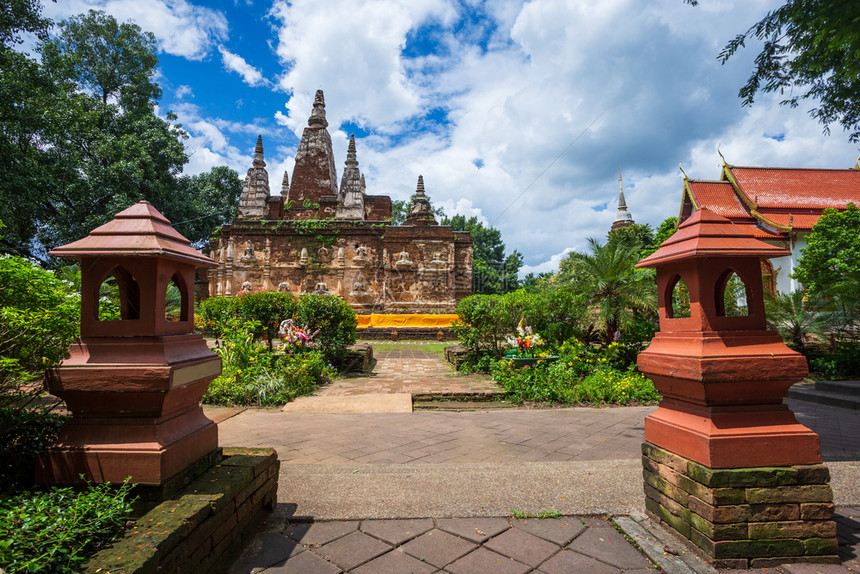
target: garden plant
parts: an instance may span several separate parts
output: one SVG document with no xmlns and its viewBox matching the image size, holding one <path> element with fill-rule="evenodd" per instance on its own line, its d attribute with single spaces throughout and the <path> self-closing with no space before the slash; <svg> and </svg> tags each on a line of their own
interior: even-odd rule
<svg viewBox="0 0 860 574">
<path fill-rule="evenodd" d="M 232 298 L 221 297 L 207 299 L 198 306 L 197 326 L 205 332 L 220 339 L 220 345 L 216 350 L 223 362 L 223 373 L 211 383 L 203 399 L 205 403 L 269 406 L 280 406 L 299 396 L 311 394 L 322 384 L 332 378 L 346 356 L 348 346 L 355 342 L 357 321 L 354 311 L 343 301 L 335 296 L 308 294 L 297 299 L 286 293 L 259 291 L 244 293 Z"/>
</svg>

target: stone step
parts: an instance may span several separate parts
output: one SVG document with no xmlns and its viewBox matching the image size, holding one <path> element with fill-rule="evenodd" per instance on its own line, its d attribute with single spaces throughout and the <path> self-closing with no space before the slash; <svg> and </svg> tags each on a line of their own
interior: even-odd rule
<svg viewBox="0 0 860 574">
<path fill-rule="evenodd" d="M 859 397 L 860 397 L 860 381 L 819 381 L 814 384 L 816 389 L 827 392 L 832 392 Z"/>
<path fill-rule="evenodd" d="M 819 403 L 831 406 L 860 410 L 860 396 L 840 392 L 826 391 L 815 388 L 813 385 L 800 383 L 791 387 L 788 392 L 788 398 L 793 399 Z"/>
</svg>

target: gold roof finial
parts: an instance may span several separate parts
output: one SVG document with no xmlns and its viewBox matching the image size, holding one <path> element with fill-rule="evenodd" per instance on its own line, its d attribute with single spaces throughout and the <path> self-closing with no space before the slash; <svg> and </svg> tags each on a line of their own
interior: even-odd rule
<svg viewBox="0 0 860 574">
<path fill-rule="evenodd" d="M 619 175 L 618 179 L 619 183 L 619 188 L 622 192 L 623 191 L 621 170 L 619 167 Z"/>
<path fill-rule="evenodd" d="M 721 157 L 723 166 L 726 166 L 727 164 L 726 160 L 720 149 L 720 145 L 718 143 L 717 148 L 717 152 L 720 157 Z"/>
<path fill-rule="evenodd" d="M 689 179 L 686 173 L 683 169 L 682 165 L 682 161 L 679 161 L 679 170 L 681 171 L 684 180 L 688 180 Z"/>
<path fill-rule="evenodd" d="M 852 169 L 860 171 L 860 156 L 858 156 L 857 161 L 855 162 L 855 166 Z"/>
</svg>

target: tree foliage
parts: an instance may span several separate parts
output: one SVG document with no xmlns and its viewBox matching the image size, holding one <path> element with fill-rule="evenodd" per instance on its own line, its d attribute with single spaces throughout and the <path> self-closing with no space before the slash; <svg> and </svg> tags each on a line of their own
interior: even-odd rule
<svg viewBox="0 0 860 574">
<path fill-rule="evenodd" d="M 442 225 L 449 225 L 456 231 L 468 231 L 473 241 L 473 268 L 474 294 L 500 294 L 514 291 L 520 287 L 518 276 L 519 270 L 524 262 L 522 254 L 516 250 L 509 254 L 505 255 L 505 245 L 501 237 L 501 233 L 498 229 L 483 225 L 476 216 L 469 218 L 459 214 L 449 218 L 443 218 Z"/>
<path fill-rule="evenodd" d="M 801 282 L 808 290 L 819 291 L 835 281 L 843 280 L 849 277 L 860 277 L 860 209 L 850 202 L 845 210 L 826 209 L 806 239 L 808 245 L 802 249 L 802 256 L 792 276 Z"/>
<path fill-rule="evenodd" d="M 7 224 L 0 250 L 51 264 L 45 253 L 54 247 L 80 238 L 138 200 L 148 200 L 174 223 L 186 225 L 179 230 L 194 243 L 202 243 L 214 227 L 229 220 L 241 185 L 228 180 L 236 173 L 221 167 L 191 179 L 180 176 L 187 159 L 182 140 L 187 137 L 170 112 L 163 118 L 155 114 L 155 102 L 161 91 L 153 80 L 157 62 L 154 39 L 131 23 L 118 24 L 113 17 L 93 11 L 61 23 L 56 38 L 48 37 L 48 22 L 40 18 L 39 3 L 16 0 L 0 12 L 0 170 L 0 218 Z M 39 61 L 10 48 L 27 31 L 39 36 Z"/>
<path fill-rule="evenodd" d="M 808 112 L 823 125 L 825 133 L 829 133 L 829 125 L 839 123 L 849 134 L 849 141 L 860 142 L 860 38 L 860 3 L 841 0 L 787 0 L 782 6 L 770 12 L 745 32 L 738 35 L 723 48 L 718 58 L 724 64 L 742 48 L 750 38 L 763 41 L 762 49 L 756 57 L 754 67 L 747 81 L 738 94 L 744 105 L 752 105 L 757 92 L 774 93 L 787 96 L 780 103 L 795 108 L 804 100 L 812 100 L 817 104 Z M 697 0 L 685 0 L 688 4 L 697 5 Z"/>
<path fill-rule="evenodd" d="M 602 331 L 607 342 L 611 341 L 621 330 L 633 328 L 639 317 L 654 314 L 656 307 L 656 291 L 652 270 L 633 267 L 639 258 L 639 245 L 620 242 L 601 244 L 596 239 L 589 239 L 589 253 L 571 252 L 560 264 L 559 276 L 569 278 L 572 289 L 589 301 L 590 319 L 595 329 Z"/>
<path fill-rule="evenodd" d="M 59 24 L 60 32 L 57 37 L 42 42 L 40 49 L 46 67 L 61 78 L 74 82 L 84 90 L 93 93 L 106 105 L 110 99 L 116 98 L 122 108 L 129 109 L 150 105 L 162 95 L 159 86 L 153 81 L 157 64 L 155 36 L 151 33 L 142 31 L 140 27 L 132 23 L 119 23 L 112 17 L 101 11 L 90 10 L 87 14 L 81 14 Z"/>
</svg>

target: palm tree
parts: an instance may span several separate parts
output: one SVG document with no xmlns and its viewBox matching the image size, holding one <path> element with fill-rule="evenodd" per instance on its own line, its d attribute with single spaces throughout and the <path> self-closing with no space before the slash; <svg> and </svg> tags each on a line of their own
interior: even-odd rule
<svg viewBox="0 0 860 574">
<path fill-rule="evenodd" d="M 768 297 L 765 302 L 767 318 L 770 326 L 778 331 L 785 341 L 803 355 L 807 356 L 807 343 L 811 335 L 824 337 L 830 323 L 831 315 L 825 308 L 826 302 L 823 296 L 818 292 L 808 294 L 801 289 L 788 294 L 780 293 L 775 297 Z"/>
<path fill-rule="evenodd" d="M 604 331 L 607 343 L 611 341 L 622 328 L 632 325 L 637 313 L 655 314 L 656 308 L 656 286 L 651 269 L 636 269 L 634 266 L 638 260 L 638 245 L 628 245 L 621 242 L 614 242 L 603 245 L 593 238 L 588 238 L 590 254 L 574 253 L 570 254 L 570 264 L 573 288 L 584 295 L 590 303 L 589 309 L 594 326 Z"/>
</svg>

